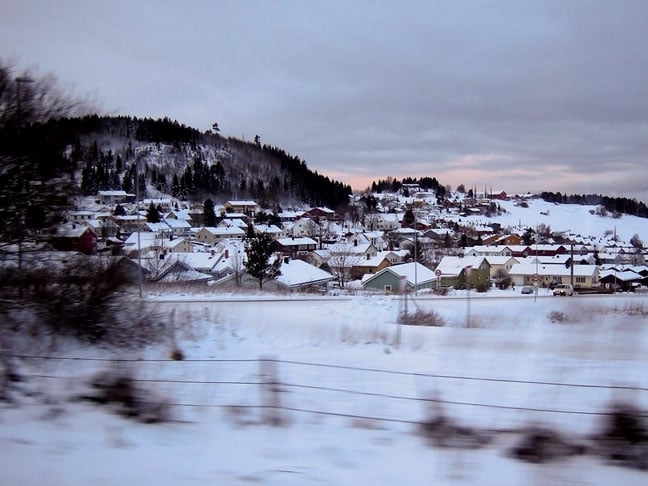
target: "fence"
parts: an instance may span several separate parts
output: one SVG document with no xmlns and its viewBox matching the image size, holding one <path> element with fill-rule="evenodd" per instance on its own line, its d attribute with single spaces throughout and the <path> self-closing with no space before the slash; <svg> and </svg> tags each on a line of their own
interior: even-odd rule
<svg viewBox="0 0 648 486">
<path fill-rule="evenodd" d="M 256 419 L 264 423 L 279 424 L 299 414 L 376 422 L 414 425 L 426 420 L 432 407 L 467 422 L 491 429 L 510 429 L 521 423 L 539 419 L 581 429 L 591 427 L 595 418 L 609 414 L 605 407 L 620 393 L 629 394 L 641 404 L 648 400 L 648 387 L 591 383 L 557 382 L 414 372 L 263 357 L 252 359 L 189 359 L 181 361 L 161 359 L 98 358 L 25 355 L 13 354 L 5 357 L 22 362 L 20 372 L 26 380 L 59 381 L 58 389 L 69 391 L 87 376 L 79 375 L 78 362 L 87 363 L 80 369 L 95 371 L 104 366 L 123 366 L 132 371 L 134 382 L 141 386 L 152 387 L 173 406 L 181 410 L 210 409 L 237 410 L 240 415 L 258 414 Z M 45 367 L 38 362 L 59 362 Z"/>
</svg>

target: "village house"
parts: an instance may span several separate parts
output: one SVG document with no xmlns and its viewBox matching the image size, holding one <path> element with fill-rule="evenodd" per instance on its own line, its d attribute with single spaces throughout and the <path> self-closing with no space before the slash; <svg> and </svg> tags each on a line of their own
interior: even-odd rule
<svg viewBox="0 0 648 486">
<path fill-rule="evenodd" d="M 313 252 L 317 247 L 317 242 L 311 238 L 305 237 L 298 238 L 293 237 L 289 238 L 280 238 L 275 240 L 275 250 L 285 256 L 288 256 L 295 259 L 297 255 L 303 252 Z"/>
<path fill-rule="evenodd" d="M 164 258 L 165 255 L 172 253 L 184 253 L 192 251 L 192 246 L 190 241 L 186 238 L 181 237 L 175 238 L 171 235 L 163 236 L 159 234 L 151 232 L 134 232 L 124 241 L 123 250 L 124 254 L 132 258 L 137 257 L 139 252 L 142 255 L 149 253 L 155 253 L 156 258 Z"/>
<path fill-rule="evenodd" d="M 140 208 L 147 208 L 151 206 L 151 204 L 162 212 L 169 212 L 172 208 L 172 200 L 169 198 L 148 198 L 142 200 L 139 205 Z"/>
<path fill-rule="evenodd" d="M 637 285 L 648 286 L 648 266 L 633 266 L 629 267 L 622 265 L 602 265 L 599 280 L 601 284 L 611 289 L 617 289 L 625 291 L 633 290 Z"/>
<path fill-rule="evenodd" d="M 414 292 L 425 289 L 435 289 L 437 286 L 437 277 L 434 272 L 416 261 L 399 265 L 389 266 L 374 274 L 365 276 L 362 281 L 363 288 L 369 288 L 376 289 L 387 292 L 399 293 L 405 291 L 410 292 Z"/>
<path fill-rule="evenodd" d="M 247 200 L 232 200 L 224 203 L 224 208 L 227 213 L 241 213 L 248 216 L 253 217 L 255 213 L 259 210 L 259 206 L 255 201 Z"/>
<path fill-rule="evenodd" d="M 171 228 L 163 221 L 155 223 L 149 222 L 145 223 L 143 230 L 147 232 L 151 232 L 163 237 L 169 237 L 172 233 Z"/>
<path fill-rule="evenodd" d="M 388 252 L 381 252 L 372 258 L 369 254 L 365 259 L 359 258 L 350 262 L 351 266 L 350 271 L 350 275 L 351 279 L 359 279 L 368 274 L 375 274 L 387 267 L 392 265 L 392 264 L 388 257 Z"/>
<path fill-rule="evenodd" d="M 522 241 L 520 236 L 512 234 L 500 235 L 495 234 L 487 236 L 482 239 L 484 245 L 491 246 L 496 246 L 521 245 Z"/>
<path fill-rule="evenodd" d="M 476 245 L 472 247 L 468 247 L 464 249 L 464 256 L 476 257 L 479 256 L 497 256 L 501 257 L 503 256 L 510 257 L 514 254 L 511 248 L 507 246 Z"/>
<path fill-rule="evenodd" d="M 292 259 L 289 257 L 283 257 L 280 269 L 281 274 L 277 279 L 278 282 L 284 285 L 291 291 L 300 291 L 315 290 L 325 292 L 328 288 L 329 283 L 335 279 L 333 275 L 302 260 Z"/>
<path fill-rule="evenodd" d="M 292 236 L 297 237 L 317 237 L 322 230 L 318 224 L 312 219 L 307 217 L 303 217 L 294 222 L 287 230 Z"/>
<path fill-rule="evenodd" d="M 96 219 L 97 213 L 94 211 L 80 210 L 78 211 L 71 211 L 67 212 L 66 218 L 68 222 L 73 223 L 83 223 L 91 220 Z"/>
<path fill-rule="evenodd" d="M 112 218 L 114 222 L 120 229 L 120 233 L 128 235 L 138 230 L 143 231 L 146 223 L 147 222 L 146 217 L 140 214 L 132 214 L 134 215 L 113 216 Z"/>
<path fill-rule="evenodd" d="M 164 218 L 163 221 L 170 229 L 173 236 L 188 236 L 190 232 L 191 228 L 191 224 L 187 220 L 170 218 L 168 219 Z"/>
<path fill-rule="evenodd" d="M 441 281 L 441 287 L 450 287 L 465 286 L 468 279 L 473 286 L 486 283 L 490 280 L 490 265 L 486 257 L 480 256 L 467 256 L 463 257 L 451 256 L 444 256 L 435 270 Z M 467 274 L 470 273 L 470 278 Z"/>
<path fill-rule="evenodd" d="M 303 215 L 303 212 L 291 211 L 283 211 L 278 213 L 277 214 L 277 215 L 282 223 L 290 223 L 295 221 Z"/>
<path fill-rule="evenodd" d="M 239 217 L 225 218 L 218 222 L 217 227 L 227 228 L 232 227 L 239 228 L 247 232 L 248 226 L 250 225 L 246 222 L 247 218 L 243 215 L 239 215 L 244 217 Z"/>
<path fill-rule="evenodd" d="M 337 221 L 341 218 L 332 210 L 327 208 L 321 207 L 316 207 L 304 212 L 302 216 L 308 218 L 318 221 L 322 222 L 329 221 Z"/>
<path fill-rule="evenodd" d="M 509 274 L 511 269 L 515 264 L 519 263 L 519 260 L 514 257 L 510 256 L 486 256 L 484 257 L 490 266 L 490 278 L 493 279 L 499 274 L 503 272 Z"/>
<path fill-rule="evenodd" d="M 282 238 L 286 236 L 281 228 L 275 225 L 259 224 L 253 226 L 255 233 L 260 234 L 266 234 L 271 235 L 273 239 Z"/>
<path fill-rule="evenodd" d="M 87 255 L 94 255 L 97 251 L 97 235 L 93 229 L 86 225 L 62 225 L 57 228 L 56 234 L 51 237 L 50 242 L 54 249 L 62 251 L 78 251 Z"/>
<path fill-rule="evenodd" d="M 214 245 L 226 239 L 234 239 L 241 240 L 245 238 L 246 233 L 242 228 L 232 226 L 224 227 L 203 227 L 194 232 L 194 237 L 198 242 L 210 245 Z"/>
<path fill-rule="evenodd" d="M 570 251 L 563 245 L 539 244 L 538 245 L 532 244 L 534 245 L 509 245 L 508 247 L 511 251 L 513 256 L 517 257 L 540 256 L 555 256 L 555 255 L 568 253 Z"/>
<path fill-rule="evenodd" d="M 540 287 L 551 287 L 557 284 L 570 284 L 573 274 L 574 284 L 574 288 L 594 288 L 600 286 L 599 279 L 599 267 L 595 265 L 573 265 L 568 268 L 564 265 L 540 264 L 519 263 L 514 265 L 509 272 L 514 284 L 522 286 L 525 285 L 533 285 L 536 281 Z"/>
<path fill-rule="evenodd" d="M 213 276 L 219 277 L 217 269 L 220 262 L 224 257 L 224 253 L 213 250 L 209 252 L 180 252 L 173 254 L 173 258 L 176 258 L 182 261 L 189 267 L 197 271 L 215 277 Z"/>
<path fill-rule="evenodd" d="M 110 206 L 122 203 L 130 202 L 135 200 L 135 194 L 129 194 L 122 190 L 105 190 L 103 191 L 98 191 L 97 198 L 100 204 L 110 205 Z"/>
<path fill-rule="evenodd" d="M 401 227 L 402 217 L 403 213 L 377 213 L 366 215 L 365 220 L 366 218 L 365 224 L 369 230 L 391 231 Z"/>
</svg>

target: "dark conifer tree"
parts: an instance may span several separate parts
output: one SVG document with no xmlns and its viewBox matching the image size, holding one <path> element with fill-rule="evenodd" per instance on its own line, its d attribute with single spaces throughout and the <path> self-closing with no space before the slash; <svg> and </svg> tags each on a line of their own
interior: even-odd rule
<svg viewBox="0 0 648 486">
<path fill-rule="evenodd" d="M 159 208 L 155 206 L 153 202 L 152 201 L 147 209 L 146 216 L 147 222 L 152 223 L 159 223 L 161 220 L 161 216 Z"/>
<path fill-rule="evenodd" d="M 214 204 L 211 199 L 207 199 L 204 203 L 203 214 L 204 221 L 204 225 L 208 227 L 212 227 L 216 226 L 216 215 L 214 209 Z"/>
</svg>

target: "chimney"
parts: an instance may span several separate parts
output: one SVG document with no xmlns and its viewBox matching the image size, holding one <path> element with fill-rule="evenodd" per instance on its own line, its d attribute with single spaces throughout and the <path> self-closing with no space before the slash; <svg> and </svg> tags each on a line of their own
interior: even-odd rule
<svg viewBox="0 0 648 486">
<path fill-rule="evenodd" d="M 212 249 L 211 248 L 210 253 L 212 257 L 215 256 L 215 250 Z"/>
<path fill-rule="evenodd" d="M 224 254 L 224 256 L 226 259 L 229 258 L 229 250 L 227 249 L 225 249 Z"/>
</svg>

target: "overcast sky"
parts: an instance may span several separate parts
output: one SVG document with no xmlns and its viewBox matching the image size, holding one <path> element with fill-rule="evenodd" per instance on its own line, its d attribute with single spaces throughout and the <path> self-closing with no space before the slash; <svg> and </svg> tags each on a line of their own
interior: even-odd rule
<svg viewBox="0 0 648 486">
<path fill-rule="evenodd" d="M 50 74 L 79 94 L 95 94 L 104 112 L 137 116 L 168 117 L 203 131 L 218 121 L 222 134 L 252 140 L 257 133 L 263 143 L 276 145 L 306 161 L 309 167 L 359 189 L 388 176 L 434 176 L 443 184 L 521 192 L 548 190 L 572 193 L 595 192 L 648 199 L 648 0 L 419 1 L 315 0 L 292 1 L 148 0 L 0 0 L 0 58 Z"/>
</svg>

